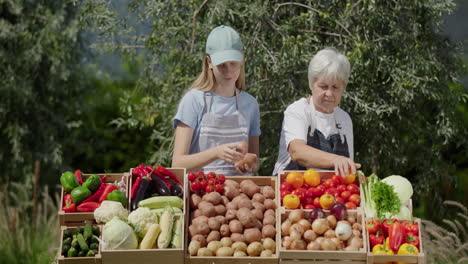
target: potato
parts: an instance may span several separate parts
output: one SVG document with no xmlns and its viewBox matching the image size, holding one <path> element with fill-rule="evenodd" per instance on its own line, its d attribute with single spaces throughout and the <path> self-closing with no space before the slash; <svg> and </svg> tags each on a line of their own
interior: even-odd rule
<svg viewBox="0 0 468 264">
<path fill-rule="evenodd" d="M 190 208 L 195 209 L 197 209 L 199 204 L 202 200 L 202 199 L 199 195 L 195 194 L 192 194 L 190 198 Z"/>
<path fill-rule="evenodd" d="M 229 237 L 224 237 L 219 241 L 222 243 L 223 247 L 231 247 L 233 242 L 232 241 Z"/>
<path fill-rule="evenodd" d="M 230 221 L 235 219 L 237 218 L 236 216 L 237 210 L 229 210 L 226 212 L 225 219 L 226 217 L 226 221 Z"/>
<path fill-rule="evenodd" d="M 233 242 L 245 242 L 246 240 L 245 241 L 245 236 L 243 234 L 237 233 L 232 233 L 230 237 Z"/>
<path fill-rule="evenodd" d="M 266 199 L 264 202 L 265 208 L 268 209 L 276 209 L 276 204 L 274 200 L 270 199 Z"/>
<path fill-rule="evenodd" d="M 221 194 L 220 194 L 217 192 L 212 192 L 204 195 L 202 199 L 204 201 L 209 202 L 213 205 L 217 205 L 221 203 Z"/>
<path fill-rule="evenodd" d="M 232 256 L 234 252 L 230 247 L 222 247 L 218 249 L 216 253 L 216 256 L 224 256 L 224 257 L 228 256 Z"/>
<path fill-rule="evenodd" d="M 275 197 L 275 193 L 274 189 L 270 186 L 264 186 L 261 190 L 261 192 L 266 199 L 274 199 Z"/>
<path fill-rule="evenodd" d="M 215 207 L 216 215 L 220 215 L 224 216 L 226 213 L 226 207 L 224 205 L 220 204 L 221 205 L 216 205 Z"/>
<path fill-rule="evenodd" d="M 227 197 L 223 195 L 222 197 L 221 195 L 221 200 L 222 200 L 221 204 L 225 205 L 224 206 L 228 205 L 226 204 L 230 202 L 230 201 Z"/>
<path fill-rule="evenodd" d="M 216 217 L 210 217 L 208 220 L 208 225 L 211 230 L 213 230 L 218 231 L 221 225 L 221 224 Z"/>
<path fill-rule="evenodd" d="M 238 208 L 243 208 L 252 209 L 254 208 L 251 201 L 247 198 L 242 198 L 238 200 L 237 204 Z"/>
<path fill-rule="evenodd" d="M 229 222 L 229 229 L 231 233 L 242 233 L 243 231 L 243 227 L 240 221 L 238 220 L 233 220 Z"/>
<path fill-rule="evenodd" d="M 234 242 L 231 247 L 234 251 L 239 251 L 246 252 L 247 248 L 247 246 L 245 242 Z"/>
<path fill-rule="evenodd" d="M 192 224 L 208 224 L 208 220 L 209 218 L 205 216 L 201 215 L 203 216 L 200 216 L 196 218 L 195 217 L 192 221 Z"/>
<path fill-rule="evenodd" d="M 260 257 L 272 257 L 272 253 L 273 254 L 271 250 L 263 250 L 260 255 Z"/>
<path fill-rule="evenodd" d="M 225 216 L 219 215 L 215 217 L 221 225 L 224 224 L 228 223 L 227 222 Z"/>
<path fill-rule="evenodd" d="M 261 243 L 259 242 L 252 242 L 254 243 L 250 243 L 247 248 L 247 252 L 249 256 L 260 256 L 261 252 L 263 251 L 263 247 Z"/>
<path fill-rule="evenodd" d="M 275 225 L 276 221 L 275 217 L 270 215 L 266 215 L 265 217 L 264 215 L 263 221 L 263 225 Z"/>
<path fill-rule="evenodd" d="M 264 217 L 267 215 L 271 215 L 276 218 L 276 215 L 275 210 L 271 209 L 269 209 L 264 212 Z"/>
<path fill-rule="evenodd" d="M 238 208 L 238 207 L 237 203 L 231 202 L 230 202 L 226 204 L 226 209 L 229 210 L 237 210 Z"/>
<path fill-rule="evenodd" d="M 212 241 L 219 241 L 221 237 L 219 231 L 211 231 L 208 236 L 207 238 L 207 242 L 210 243 Z"/>
<path fill-rule="evenodd" d="M 197 253 L 201 246 L 199 241 L 193 240 L 192 240 L 189 245 L 188 247 L 189 253 L 192 257 L 193 256 L 197 255 Z"/>
<path fill-rule="evenodd" d="M 254 216 L 259 220 L 262 221 L 264 216 L 261 210 L 259 209 L 252 209 L 251 211 Z"/>
<path fill-rule="evenodd" d="M 262 203 L 256 202 L 252 202 L 252 207 L 253 205 L 254 209 L 258 209 L 261 210 L 262 214 L 265 213 L 266 208 L 265 207 L 263 203 L 262 201 Z"/>
<path fill-rule="evenodd" d="M 253 202 L 257 202 L 263 204 L 263 203 L 265 199 L 265 198 L 262 194 L 258 193 L 257 193 L 253 195 L 252 200 Z"/>
<path fill-rule="evenodd" d="M 202 213 L 200 209 L 198 209 L 194 210 L 191 214 L 191 219 L 197 218 L 198 217 L 202 215 Z"/>
<path fill-rule="evenodd" d="M 243 251 L 235 251 L 233 255 L 235 257 L 244 257 L 248 255 Z"/>
<path fill-rule="evenodd" d="M 240 208 L 237 212 L 236 214 L 237 218 L 244 227 L 247 228 L 255 227 L 257 224 L 257 219 L 252 213 L 249 209 L 245 208 Z"/>
<path fill-rule="evenodd" d="M 220 229 L 220 233 L 222 237 L 226 237 L 230 236 L 231 232 L 230 231 L 229 225 L 228 224 L 224 224 L 222 225 L 221 225 Z"/>
<path fill-rule="evenodd" d="M 262 229 L 262 237 L 265 238 L 274 238 L 276 235 L 276 230 L 274 226 L 272 225 L 264 225 Z"/>
<path fill-rule="evenodd" d="M 234 199 L 234 198 L 239 196 L 240 192 L 238 188 L 231 186 L 226 186 L 225 184 L 224 189 L 224 195 L 230 200 Z"/>
<path fill-rule="evenodd" d="M 261 241 L 262 237 L 262 234 L 258 228 L 250 228 L 244 230 L 244 236 L 246 240 L 246 242 L 251 243 L 257 241 Z"/>
<path fill-rule="evenodd" d="M 245 180 L 241 182 L 240 187 L 242 192 L 246 194 L 250 197 L 253 197 L 253 195 L 260 192 L 260 187 L 251 180 Z"/>
<path fill-rule="evenodd" d="M 231 186 L 235 188 L 235 189 L 239 189 L 239 183 L 233 180 L 227 179 L 226 179 L 224 183 L 224 186 Z"/>
<path fill-rule="evenodd" d="M 269 250 L 274 254 L 276 251 L 276 242 L 271 238 L 265 238 L 263 241 L 262 245 L 265 250 Z"/>
<path fill-rule="evenodd" d="M 207 245 L 206 236 L 204 235 L 199 234 L 197 235 L 196 235 L 192 237 L 192 241 L 198 241 L 200 243 L 200 247 L 206 247 Z"/>
<path fill-rule="evenodd" d="M 202 215 L 209 217 L 215 216 L 216 214 L 216 212 L 214 206 L 209 202 L 203 201 L 199 203 L 199 208 L 201 211 Z"/>
<path fill-rule="evenodd" d="M 214 254 L 216 254 L 217 250 L 222 247 L 222 243 L 219 241 L 211 241 L 210 243 L 209 241 L 207 248 Z"/>
<path fill-rule="evenodd" d="M 208 225 L 209 224 L 201 223 L 200 224 L 196 224 L 196 227 L 198 231 L 197 234 L 207 235 L 210 231 L 210 229 Z"/>
<path fill-rule="evenodd" d="M 205 248 L 200 248 L 197 253 L 197 256 L 213 256 L 213 254 L 211 250 L 207 248 L 203 247 Z"/>
</svg>

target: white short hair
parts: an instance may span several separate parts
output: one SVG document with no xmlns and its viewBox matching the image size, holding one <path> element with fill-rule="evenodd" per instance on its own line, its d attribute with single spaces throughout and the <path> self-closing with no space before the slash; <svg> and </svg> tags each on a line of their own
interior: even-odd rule
<svg viewBox="0 0 468 264">
<path fill-rule="evenodd" d="M 334 48 L 326 48 L 319 51 L 310 61 L 308 70 L 308 74 L 309 82 L 313 81 L 321 75 L 321 77 L 328 80 L 331 79 L 335 79 L 343 81 L 346 87 L 348 82 L 351 70 L 350 64 L 346 56 L 339 52 Z"/>
</svg>

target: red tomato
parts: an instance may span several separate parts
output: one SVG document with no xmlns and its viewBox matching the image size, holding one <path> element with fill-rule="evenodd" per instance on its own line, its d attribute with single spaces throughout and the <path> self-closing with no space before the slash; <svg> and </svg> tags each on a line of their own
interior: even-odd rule
<svg viewBox="0 0 468 264">
<path fill-rule="evenodd" d="M 325 193 L 326 187 L 323 185 L 318 185 L 318 186 L 314 188 L 314 197 L 319 197 Z"/>
<path fill-rule="evenodd" d="M 298 188 L 292 191 L 292 195 L 293 194 L 297 195 L 300 199 L 302 201 L 306 198 L 305 194 L 307 193 L 306 189 L 305 189 L 301 187 L 302 188 Z"/>
<path fill-rule="evenodd" d="M 224 184 L 225 180 L 225 175 L 221 174 L 220 174 L 218 175 L 217 176 L 217 182 L 221 183 L 219 184 Z"/>
<path fill-rule="evenodd" d="M 214 178 L 209 178 L 207 182 L 208 182 L 208 185 L 215 185 L 216 183 L 216 179 Z"/>
<path fill-rule="evenodd" d="M 215 186 L 213 185 L 207 185 L 205 189 L 206 194 L 207 193 L 210 193 L 215 191 Z"/>
<path fill-rule="evenodd" d="M 289 194 L 291 194 L 291 191 L 289 190 L 282 190 L 280 193 L 281 201 L 284 197 L 285 196 Z"/>
<path fill-rule="evenodd" d="M 342 184 L 341 184 L 336 187 L 337 189 L 340 193 L 346 191 L 347 189 L 346 190 L 346 185 Z"/>
<path fill-rule="evenodd" d="M 316 209 L 316 207 L 315 206 L 311 204 L 307 204 L 304 208 L 305 209 Z"/>
<path fill-rule="evenodd" d="M 309 187 L 306 192 L 305 196 L 308 197 L 312 198 L 315 197 L 314 189 L 316 188 L 313 187 Z"/>
<path fill-rule="evenodd" d="M 198 177 L 203 177 L 206 175 L 203 173 L 204 172 L 200 170 L 195 173 Z"/>
<path fill-rule="evenodd" d="M 351 192 L 346 190 L 347 191 L 343 191 L 340 196 L 346 201 L 348 201 L 349 197 L 351 196 Z"/>
<path fill-rule="evenodd" d="M 332 180 L 335 184 L 335 185 L 339 186 L 338 185 L 342 184 L 342 181 L 340 176 L 334 175 L 336 176 L 334 176 L 331 178 Z"/>
<path fill-rule="evenodd" d="M 338 197 L 340 196 L 340 192 L 335 188 L 334 187 L 327 189 L 325 192 L 325 194 L 330 194 L 334 196 L 334 197 Z"/>
<path fill-rule="evenodd" d="M 346 208 L 349 210 L 355 209 L 357 208 L 356 204 L 355 204 L 351 202 L 346 202 L 348 203 L 345 203 Z"/>
<path fill-rule="evenodd" d="M 329 188 L 336 187 L 336 186 L 335 182 L 331 179 L 327 179 L 323 184 L 327 189 Z"/>
<path fill-rule="evenodd" d="M 190 182 L 191 180 L 191 182 L 195 180 L 197 179 L 195 178 L 199 177 L 193 172 L 189 172 L 187 177 Z"/>
<path fill-rule="evenodd" d="M 315 197 L 314 200 L 313 205 L 317 208 L 322 208 L 320 204 L 320 197 Z"/>
<path fill-rule="evenodd" d="M 344 204 L 345 202 L 346 201 L 342 198 L 343 197 L 335 196 L 335 201 L 336 203 L 340 203 Z"/>
<path fill-rule="evenodd" d="M 215 187 L 215 191 L 221 194 L 225 193 L 224 192 L 224 188 L 222 184 L 216 184 Z"/>
<path fill-rule="evenodd" d="M 206 174 L 207 179 L 216 179 L 216 173 L 214 172 L 208 172 L 210 173 Z"/>
<path fill-rule="evenodd" d="M 200 186 L 200 191 L 204 191 L 207 187 L 208 186 L 208 182 L 203 178 L 199 178 L 196 180 L 199 180 Z"/>
<path fill-rule="evenodd" d="M 280 186 L 280 189 L 281 191 L 286 190 L 291 191 L 295 188 L 288 182 L 282 182 Z"/>
<path fill-rule="evenodd" d="M 360 193 L 359 188 L 356 184 L 352 183 L 347 186 L 347 190 L 351 192 L 353 194 L 358 194 Z"/>
<path fill-rule="evenodd" d="M 194 181 L 190 184 L 190 188 L 192 192 L 197 192 L 201 190 L 201 185 L 198 181 Z"/>
<path fill-rule="evenodd" d="M 304 183 L 301 187 L 305 189 L 308 189 L 310 186 L 306 183 Z"/>
<path fill-rule="evenodd" d="M 303 202 L 305 205 L 313 205 L 314 203 L 314 198 L 310 197 L 306 197 Z"/>
<path fill-rule="evenodd" d="M 355 204 L 357 206 L 361 205 L 360 204 L 360 200 L 361 202 L 360 196 L 357 194 L 352 194 L 349 198 L 349 202 L 351 202 Z"/>
</svg>

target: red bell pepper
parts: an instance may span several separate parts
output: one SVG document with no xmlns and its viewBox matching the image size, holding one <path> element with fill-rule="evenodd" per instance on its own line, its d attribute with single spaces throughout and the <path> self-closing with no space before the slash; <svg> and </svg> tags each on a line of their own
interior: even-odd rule
<svg viewBox="0 0 468 264">
<path fill-rule="evenodd" d="M 380 220 L 378 219 L 370 219 L 366 221 L 366 228 L 370 234 L 375 234 L 381 228 L 382 224 Z"/>
<path fill-rule="evenodd" d="M 142 176 L 141 178 L 141 176 L 137 176 L 136 180 L 135 181 L 132 186 L 131 191 L 131 200 L 133 200 L 135 196 L 135 191 L 140 183 L 141 181 Z"/>
<path fill-rule="evenodd" d="M 65 194 L 63 197 L 63 201 L 62 205 L 65 206 L 68 204 L 73 203 L 71 196 L 71 194 Z"/>
<path fill-rule="evenodd" d="M 411 219 L 409 222 L 404 221 L 403 225 L 406 232 L 406 233 L 410 233 L 415 235 L 417 236 L 419 232 L 419 228 L 418 224 Z"/>
<path fill-rule="evenodd" d="M 113 184 L 109 184 L 111 183 L 107 184 L 106 184 L 105 188 L 101 195 L 99 199 L 99 203 L 100 203 L 105 200 L 107 200 L 107 195 L 112 192 L 112 191 L 117 189 L 117 187 Z"/>
<path fill-rule="evenodd" d="M 169 170 L 162 166 L 158 165 L 157 168 L 158 171 L 163 174 L 168 176 L 177 183 L 181 185 L 183 185 L 181 181 L 178 179 L 176 175 Z"/>
<path fill-rule="evenodd" d="M 393 219 L 387 219 L 383 221 L 382 226 L 384 230 L 385 235 L 388 236 L 389 234 L 389 227 L 394 223 L 399 221 L 395 218 L 391 218 Z"/>
<path fill-rule="evenodd" d="M 62 207 L 62 211 L 63 211 L 67 213 L 76 212 L 76 204 L 72 202 L 70 193 L 69 195 L 68 193 L 69 198 L 66 199 L 66 201 L 64 196 L 64 200 L 65 204 Z"/>
<path fill-rule="evenodd" d="M 389 228 L 389 245 L 392 250 L 396 252 L 397 252 L 400 246 L 403 242 L 405 237 L 405 232 L 404 228 L 402 224 L 398 222 L 394 222 Z"/>
<path fill-rule="evenodd" d="M 74 174 L 75 174 L 75 176 L 77 179 L 79 183 L 79 184 L 83 184 L 83 176 L 81 170 L 76 170 Z"/>
<path fill-rule="evenodd" d="M 413 245 L 419 249 L 420 240 L 419 239 L 418 235 L 415 235 L 411 233 L 407 233 L 404 240 L 404 243 L 407 243 Z"/>
<path fill-rule="evenodd" d="M 381 231 L 380 230 L 375 234 L 371 234 L 369 235 L 369 239 L 372 249 L 375 245 L 380 244 L 384 244 L 384 239 L 385 239 L 383 235 L 381 235 Z"/>
<path fill-rule="evenodd" d="M 87 203 L 82 203 L 77 207 L 77 211 L 80 212 L 94 212 L 100 205 L 100 203 L 94 202 L 85 202 Z"/>
<path fill-rule="evenodd" d="M 101 183 L 101 184 L 97 191 L 89 197 L 82 202 L 98 202 L 107 185 L 106 183 Z"/>
</svg>

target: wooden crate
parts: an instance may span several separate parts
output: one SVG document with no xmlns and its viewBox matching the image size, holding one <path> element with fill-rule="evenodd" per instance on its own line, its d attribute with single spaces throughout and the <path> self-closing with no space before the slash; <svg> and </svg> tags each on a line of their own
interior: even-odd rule
<svg viewBox="0 0 468 264">
<path fill-rule="evenodd" d="M 192 264 L 264 264 L 271 264 L 278 263 L 279 259 L 278 256 L 279 250 L 280 232 L 277 230 L 280 230 L 280 224 L 276 220 L 276 231 L 277 231 L 275 239 L 276 243 L 276 250 L 275 254 L 271 257 L 217 257 L 215 256 L 211 257 L 205 256 L 201 257 L 195 256 L 190 256 L 188 251 L 189 237 L 187 234 L 185 244 L 185 263 Z M 233 180 L 239 183 L 244 180 L 251 180 L 260 186 L 271 186 L 275 191 L 275 202 L 276 198 L 279 194 L 277 190 L 277 177 L 273 176 L 230 176 L 225 179 Z M 188 193 L 187 197 L 186 204 L 189 205 L 188 197 L 190 197 L 190 190 L 188 180 L 185 186 L 185 193 Z M 189 231 L 190 214 L 186 213 L 186 219 L 185 230 Z M 276 213 L 276 217 L 278 220 L 278 203 L 277 206 Z"/>
<path fill-rule="evenodd" d="M 322 180 L 322 181 L 331 178 L 336 175 L 334 171 L 326 170 L 316 170 L 319 174 Z M 280 191 L 280 187 L 281 183 L 285 181 L 286 177 L 289 172 L 292 172 L 292 170 L 288 170 L 284 171 L 280 171 L 278 175 L 279 179 L 277 190 L 278 194 Z M 363 205 L 363 199 L 361 197 L 361 200 L 360 205 L 357 207 L 362 209 Z M 278 195 L 277 200 L 279 207 L 281 204 L 280 197 Z M 358 210 L 354 209 L 352 210 L 348 210 L 349 212 L 353 212 L 354 214 Z M 306 171 L 295 170 L 303 174 Z M 359 188 L 359 184 L 357 181 L 356 186 L 357 184 Z M 362 193 L 358 194 L 362 197 Z M 325 212 L 330 211 L 324 209 Z M 284 205 L 280 207 L 284 208 Z"/>
<path fill-rule="evenodd" d="M 70 223 L 70 225 L 68 226 L 61 226 L 60 229 L 60 245 L 57 256 L 57 263 L 62 264 L 101 264 L 102 262 L 101 247 L 101 243 L 99 243 L 98 254 L 97 254 L 93 257 L 65 257 L 61 254 L 63 239 L 63 234 L 64 230 L 65 230 L 78 227 L 84 227 L 83 222 L 80 223 L 76 222 L 74 223 Z M 101 230 L 101 235 L 100 233 L 99 239 L 101 239 L 102 231 L 102 226 L 98 225 L 99 226 Z"/>
<path fill-rule="evenodd" d="M 71 223 L 79 223 L 88 220 L 95 220 L 93 212 L 81 212 L 65 213 L 62 209 L 63 201 L 63 197 L 65 193 L 62 187 L 61 192 L 60 203 L 61 203 L 59 212 L 58 213 L 60 226 L 65 226 Z M 95 173 L 101 176 L 106 176 L 106 183 L 114 183 L 112 182 L 123 180 L 128 190 L 128 183 L 129 173 L 108 173 L 110 174 L 102 173 Z M 84 180 L 92 174 L 83 174 Z M 125 194 L 129 193 L 126 189 Z"/>
<path fill-rule="evenodd" d="M 130 263 L 145 264 L 164 263 L 175 264 L 184 262 L 184 247 L 180 248 L 153 249 L 143 250 L 139 249 L 125 250 L 114 250 L 102 249 L 101 251 L 103 264 L 126 264 Z M 185 207 L 186 209 L 186 193 L 184 189 L 184 197 L 183 214 L 175 214 L 175 216 L 181 217 L 182 225 L 182 241 L 185 241 L 185 228 L 184 222 L 186 218 Z M 185 168 L 166 168 L 175 174 L 184 185 L 185 179 Z M 129 201 L 130 206 L 131 186 L 136 178 L 136 175 L 129 178 L 129 191 L 128 193 Z"/>
<path fill-rule="evenodd" d="M 291 264 L 303 264 L 307 263 L 322 264 L 365 264 L 367 259 L 368 240 L 365 232 L 362 232 L 363 240 L 363 247 L 358 251 L 349 251 L 327 250 L 287 250 L 281 245 L 279 250 L 280 263 Z M 357 216 L 357 219 L 361 219 L 360 223 L 363 227 L 365 223 L 363 213 L 361 209 L 356 210 L 348 210 L 348 214 L 353 214 Z M 292 210 L 286 209 L 287 210 L 282 209 L 278 220 L 280 226 L 283 218 L 284 220 Z M 305 217 L 313 210 L 309 209 L 303 209 Z M 326 212 L 328 216 L 330 212 Z"/>
<path fill-rule="evenodd" d="M 421 234 L 422 230 L 421 220 L 416 217 L 415 222 L 417 222 L 419 227 L 419 231 L 418 235 L 420 243 L 419 250 L 419 254 L 415 255 L 376 255 L 372 253 L 372 248 L 370 248 L 370 244 L 368 231 L 366 230 L 367 238 L 369 247 L 367 255 L 367 264 L 380 263 L 393 262 L 397 262 L 412 263 L 422 264 L 426 263 L 425 254 L 423 250 L 423 243 Z"/>
</svg>

